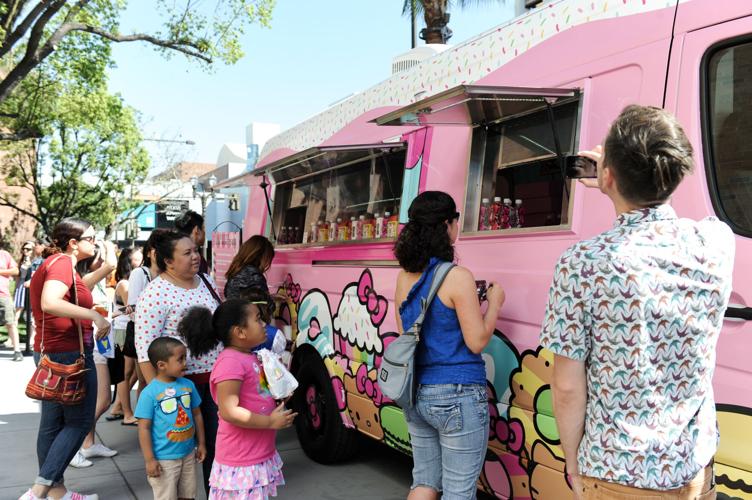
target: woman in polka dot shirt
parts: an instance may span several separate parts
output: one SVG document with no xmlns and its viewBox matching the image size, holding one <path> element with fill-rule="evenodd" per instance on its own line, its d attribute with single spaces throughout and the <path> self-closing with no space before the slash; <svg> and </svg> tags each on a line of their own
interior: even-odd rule
<svg viewBox="0 0 752 500">
<path fill-rule="evenodd" d="M 138 299 L 135 318 L 135 343 L 139 365 L 148 384 L 154 377 L 156 372 L 148 360 L 147 351 L 152 341 L 158 337 L 169 336 L 182 340 L 177 332 L 177 325 L 189 307 L 202 306 L 214 311 L 219 304 L 216 295 L 216 286 L 208 276 L 199 274 L 200 257 L 195 244 L 189 237 L 175 231 L 169 231 L 155 245 L 157 265 L 162 273 L 150 282 Z M 210 394 L 209 387 L 209 377 L 221 346 L 197 358 L 188 353 L 185 376 L 193 381 L 201 398 L 201 408 L 205 429 L 207 454 L 203 463 L 205 486 L 208 495 L 208 481 L 213 461 L 218 419 L 218 409 Z"/>
</svg>

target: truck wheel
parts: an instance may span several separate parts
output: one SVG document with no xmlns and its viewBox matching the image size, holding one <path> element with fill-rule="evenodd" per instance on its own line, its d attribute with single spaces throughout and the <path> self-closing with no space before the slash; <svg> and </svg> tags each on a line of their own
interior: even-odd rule
<svg viewBox="0 0 752 500">
<path fill-rule="evenodd" d="M 323 464 L 329 464 L 345 460 L 353 456 L 357 450 L 357 431 L 346 427 L 342 421 L 329 375 L 322 361 L 310 356 L 304 359 L 296 375 L 299 385 L 292 399 L 292 406 L 298 413 L 295 423 L 296 432 L 304 452 L 310 459 Z"/>
</svg>

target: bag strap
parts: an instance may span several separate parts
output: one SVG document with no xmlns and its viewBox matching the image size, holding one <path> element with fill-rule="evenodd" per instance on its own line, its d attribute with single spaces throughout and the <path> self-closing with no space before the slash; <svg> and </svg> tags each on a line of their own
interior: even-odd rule
<svg viewBox="0 0 752 500">
<path fill-rule="evenodd" d="M 79 306 L 78 302 L 75 269 L 71 259 L 72 280 L 72 294 L 74 298 L 74 302 L 76 306 Z M 77 326 L 79 337 L 80 350 L 81 356 L 84 356 L 84 345 L 81 325 L 80 321 L 73 319 Z M 40 354 L 44 355 L 44 335 L 45 329 L 44 325 L 45 313 L 42 309 L 42 334 L 40 342 Z M 50 267 L 61 258 L 65 256 L 65 254 L 61 254 L 52 259 L 45 269 L 45 275 L 46 275 Z M 41 296 L 40 301 L 41 303 Z"/>
<path fill-rule="evenodd" d="M 221 305 L 222 301 L 217 293 L 213 287 L 209 282 L 207 278 L 204 273 L 199 272 L 198 275 L 201 279 L 210 292 L 213 297 L 216 301 L 217 305 Z"/>
<path fill-rule="evenodd" d="M 146 267 L 142 266 L 141 266 L 140 270 L 141 269 L 145 275 L 147 280 L 147 283 L 150 283 L 151 279 L 150 273 Z"/>
<path fill-rule="evenodd" d="M 416 338 L 419 338 L 423 322 L 428 309 L 449 272 L 456 265 L 450 262 L 442 262 L 436 266 L 436 267 L 429 291 L 427 296 L 421 299 L 421 311 L 410 329 L 415 331 Z"/>
</svg>

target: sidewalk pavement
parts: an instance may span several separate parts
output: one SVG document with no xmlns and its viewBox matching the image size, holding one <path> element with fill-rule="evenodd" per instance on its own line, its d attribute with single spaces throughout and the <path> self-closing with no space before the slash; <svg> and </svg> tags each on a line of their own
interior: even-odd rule
<svg viewBox="0 0 752 500">
<path fill-rule="evenodd" d="M 356 458 L 344 464 L 325 466 L 311 461 L 302 451 L 293 429 L 278 434 L 277 446 L 284 463 L 285 486 L 278 489 L 278 498 L 339 499 L 379 500 L 405 498 L 411 485 L 411 458 L 363 437 L 360 453 Z M 11 362 L 12 351 L 0 351 L 0 380 L 3 388 L 0 406 L 0 441 L 4 448 L 0 465 L 0 499 L 16 500 L 32 483 L 38 470 L 35 447 L 39 418 L 39 404 L 24 395 L 24 387 L 34 371 L 33 359 L 29 356 L 22 362 Z M 98 493 L 101 500 L 139 499 L 152 499 L 151 489 L 146 480 L 143 459 L 139 448 L 136 427 L 121 426 L 119 421 L 107 422 L 102 418 L 96 427 L 97 438 L 107 446 L 120 452 L 114 458 L 93 458 L 94 466 L 82 469 L 69 468 L 66 472 L 66 484 L 70 489 L 84 493 Z M 205 499 L 203 488 L 199 488 L 198 500 Z"/>
</svg>

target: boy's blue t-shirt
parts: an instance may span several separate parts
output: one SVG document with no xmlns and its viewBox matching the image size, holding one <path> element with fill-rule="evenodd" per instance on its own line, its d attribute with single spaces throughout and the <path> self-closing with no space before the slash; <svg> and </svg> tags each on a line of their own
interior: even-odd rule
<svg viewBox="0 0 752 500">
<path fill-rule="evenodd" d="M 192 381 L 185 378 L 177 378 L 174 382 L 166 383 L 155 378 L 142 392 L 138 400 L 135 416 L 140 419 L 148 419 L 152 421 L 152 439 L 153 453 L 158 460 L 170 460 L 183 458 L 193 451 L 196 445 L 194 424 L 192 410 L 199 407 L 201 399 Z"/>
</svg>

